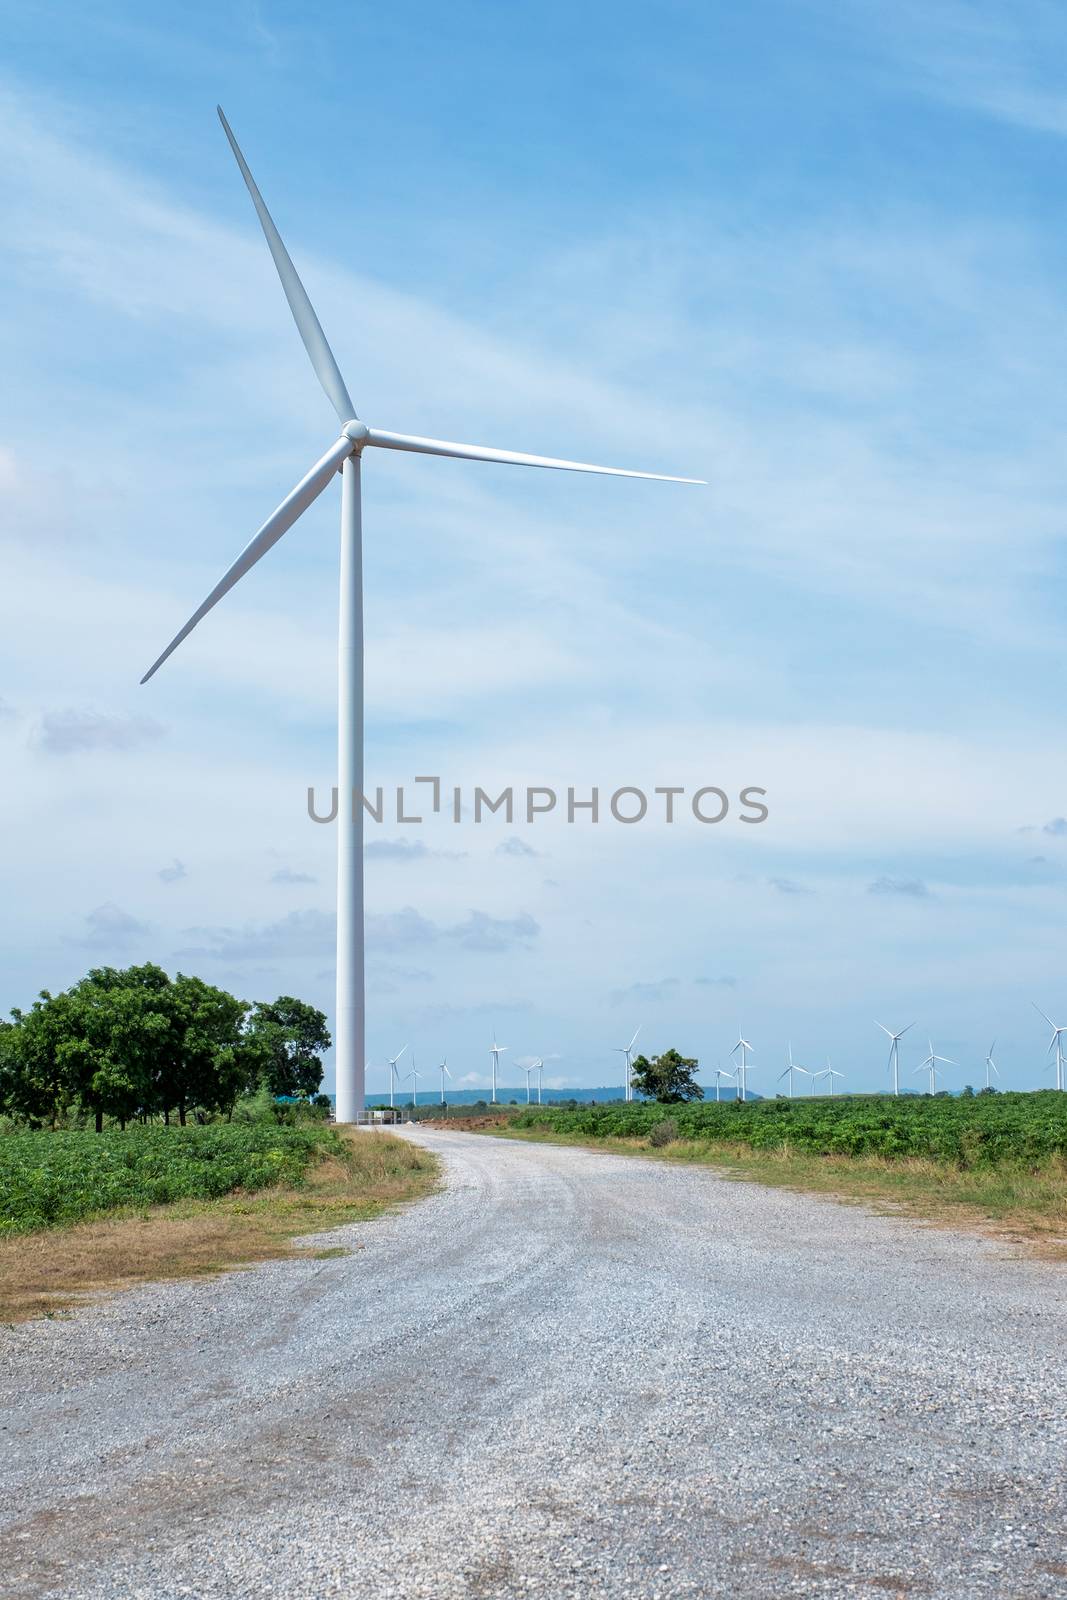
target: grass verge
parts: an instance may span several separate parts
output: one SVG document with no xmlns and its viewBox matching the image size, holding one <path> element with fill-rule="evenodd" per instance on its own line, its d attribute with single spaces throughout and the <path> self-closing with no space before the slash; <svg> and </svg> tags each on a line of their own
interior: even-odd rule
<svg viewBox="0 0 1067 1600">
<path fill-rule="evenodd" d="M 164 1206 L 130 1207 L 91 1221 L 0 1239 L 0 1321 L 11 1323 L 57 1313 L 101 1294 L 147 1282 L 208 1275 L 263 1260 L 294 1254 L 323 1259 L 346 1253 L 340 1246 L 308 1251 L 293 1247 L 293 1238 L 374 1217 L 393 1205 L 421 1197 L 437 1182 L 438 1162 L 429 1152 L 388 1134 L 338 1130 L 342 1137 L 312 1164 L 299 1187 L 280 1185 L 210 1200 L 183 1199 Z"/>
<path fill-rule="evenodd" d="M 964 1170 L 931 1159 L 825 1155 L 795 1152 L 788 1149 L 754 1150 L 744 1145 L 681 1140 L 655 1150 L 643 1139 L 610 1137 L 590 1139 L 575 1135 L 509 1128 L 503 1120 L 483 1131 L 505 1138 L 579 1147 L 674 1163 L 707 1165 L 732 1177 L 865 1205 L 882 1214 L 909 1215 L 934 1224 L 975 1231 L 1019 1244 L 1046 1259 L 1067 1260 L 1067 1161 L 1057 1155 L 1034 1167 L 1020 1165 Z"/>
</svg>

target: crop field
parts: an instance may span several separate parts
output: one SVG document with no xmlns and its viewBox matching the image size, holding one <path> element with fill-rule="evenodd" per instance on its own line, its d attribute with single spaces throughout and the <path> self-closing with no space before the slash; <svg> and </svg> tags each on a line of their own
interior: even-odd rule
<svg viewBox="0 0 1067 1600">
<path fill-rule="evenodd" d="M 222 1124 L 181 1128 L 131 1126 L 128 1130 L 13 1133 L 0 1138 L 0 1237 L 76 1222 L 89 1216 L 131 1206 L 151 1206 L 193 1199 L 214 1199 L 238 1190 L 250 1192 L 277 1185 L 300 1187 L 310 1163 L 337 1142 L 338 1136 L 323 1125 L 296 1127 L 262 1124 Z"/>
<path fill-rule="evenodd" d="M 968 1170 L 1015 1164 L 1036 1166 L 1067 1155 L 1067 1095 L 1052 1090 L 1034 1093 L 1005 1093 L 957 1097 L 889 1096 L 779 1099 L 742 1103 L 735 1102 L 664 1105 L 641 1103 L 563 1110 L 542 1108 L 522 1111 L 509 1122 L 511 1127 L 587 1139 L 649 1139 L 657 1125 L 669 1121 L 678 1140 L 748 1147 L 755 1151 L 788 1150 L 799 1154 L 932 1160 Z"/>
</svg>

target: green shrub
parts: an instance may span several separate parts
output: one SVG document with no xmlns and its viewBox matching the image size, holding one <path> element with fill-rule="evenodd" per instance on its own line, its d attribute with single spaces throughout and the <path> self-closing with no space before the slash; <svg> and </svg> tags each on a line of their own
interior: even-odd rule
<svg viewBox="0 0 1067 1600">
<path fill-rule="evenodd" d="M 679 1130 L 676 1121 L 672 1118 L 661 1118 L 652 1125 L 648 1137 L 648 1144 L 654 1148 L 662 1148 L 677 1140 L 679 1136 Z"/>
<path fill-rule="evenodd" d="M 699 1103 L 671 1107 L 671 1118 L 681 1139 L 745 1145 L 755 1149 L 789 1148 L 798 1153 L 935 1159 L 969 1170 L 1006 1164 L 1037 1165 L 1056 1155 L 1067 1156 L 1067 1094 L 1050 1090 L 1031 1093 L 1001 1093 L 992 1096 L 954 1097 L 869 1095 Z M 655 1125 L 663 1120 L 662 1108 L 648 1101 L 574 1109 L 534 1108 L 520 1112 L 513 1125 L 594 1139 L 610 1137 L 650 1139 Z"/>
<path fill-rule="evenodd" d="M 335 1131 L 309 1119 L 298 1126 L 281 1126 L 271 1119 L 187 1127 L 132 1126 L 126 1130 L 15 1133 L 0 1140 L 0 1235 L 70 1223 L 86 1216 L 120 1207 L 168 1203 L 183 1199 L 215 1198 L 236 1190 L 254 1191 L 275 1184 L 299 1185 L 321 1148 L 340 1142 Z"/>
</svg>

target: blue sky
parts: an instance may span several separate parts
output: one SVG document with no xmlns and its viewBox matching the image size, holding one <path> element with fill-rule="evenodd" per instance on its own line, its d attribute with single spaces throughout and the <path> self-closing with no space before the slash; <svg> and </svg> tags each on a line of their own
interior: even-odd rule
<svg viewBox="0 0 1067 1600">
<path fill-rule="evenodd" d="M 1067 354 L 1067 36 L 1052 4 L 762 3 L 749 4 L 338 7 L 184 6 L 179 16 L 118 5 L 7 7 L 0 113 L 4 138 L 0 550 L 7 602 L 0 644 L 1 1007 L 71 981 L 90 963 L 156 958 L 260 998 L 291 990 L 332 1009 L 332 832 L 307 821 L 305 789 L 332 783 L 337 503 L 327 494 L 144 690 L 136 681 L 267 513 L 333 438 L 333 417 L 308 368 L 213 109 L 221 99 L 309 289 L 361 414 L 378 426 L 707 477 L 704 491 L 375 455 L 365 469 L 369 780 L 391 786 L 428 771 L 460 784 L 764 786 L 771 812 L 763 827 L 427 825 L 416 849 L 377 848 L 368 861 L 370 1085 L 405 1039 L 426 1066 L 446 1052 L 460 1079 L 486 1080 L 492 1027 L 516 1061 L 543 1054 L 553 1082 L 603 1083 L 637 1024 L 649 1049 L 679 1044 L 712 1070 L 743 1026 L 756 1048 L 752 1087 L 767 1092 L 786 1058 L 835 1061 L 854 1088 L 885 1081 L 876 1016 L 961 1062 L 950 1083 L 975 1082 L 994 1033 L 1006 1085 L 1041 1084 L 1046 1033 L 1031 1001 L 1066 1021 L 1067 767 L 1063 751 Z"/>
</svg>

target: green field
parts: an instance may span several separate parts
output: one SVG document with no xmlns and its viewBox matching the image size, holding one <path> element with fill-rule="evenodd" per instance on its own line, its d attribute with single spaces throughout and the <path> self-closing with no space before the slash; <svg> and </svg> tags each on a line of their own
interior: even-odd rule
<svg viewBox="0 0 1067 1600">
<path fill-rule="evenodd" d="M 159 1205 L 187 1199 L 214 1199 L 237 1190 L 254 1191 L 275 1185 L 300 1186 L 312 1160 L 338 1146 L 338 1135 L 321 1123 L 298 1126 L 235 1123 L 185 1127 L 131 1126 L 127 1130 L 12 1133 L 0 1138 L 0 1236 L 63 1225 L 119 1208 Z"/>
<path fill-rule="evenodd" d="M 512 1118 L 509 1126 L 584 1139 L 648 1139 L 657 1123 L 670 1119 L 680 1140 L 716 1145 L 745 1146 L 755 1151 L 785 1151 L 814 1155 L 933 1160 L 965 1170 L 1015 1165 L 1038 1165 L 1067 1154 L 1067 1095 L 1052 1090 L 1033 1093 L 1005 1093 L 954 1097 L 904 1096 L 836 1097 L 671 1105 L 640 1103 L 562 1110 L 545 1108 L 525 1110 Z"/>
</svg>

